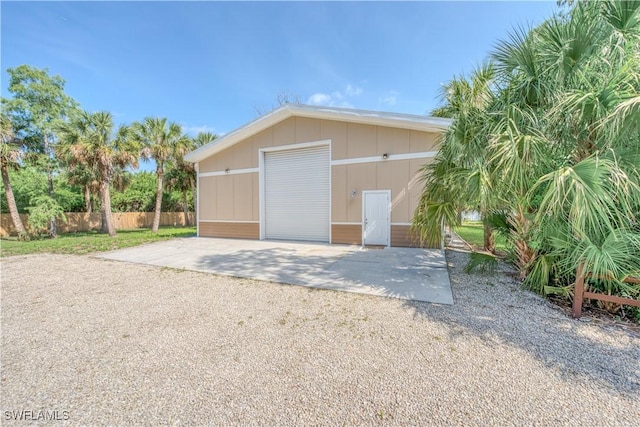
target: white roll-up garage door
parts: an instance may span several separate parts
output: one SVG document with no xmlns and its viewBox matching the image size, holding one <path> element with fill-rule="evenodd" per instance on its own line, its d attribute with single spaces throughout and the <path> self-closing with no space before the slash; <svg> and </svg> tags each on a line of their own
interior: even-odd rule
<svg viewBox="0 0 640 427">
<path fill-rule="evenodd" d="M 330 146 L 324 145 L 307 148 L 269 152 L 265 152 L 264 165 L 265 175 L 264 179 L 265 197 L 265 237 L 269 239 L 299 240 L 329 242 L 330 218 Z"/>
</svg>

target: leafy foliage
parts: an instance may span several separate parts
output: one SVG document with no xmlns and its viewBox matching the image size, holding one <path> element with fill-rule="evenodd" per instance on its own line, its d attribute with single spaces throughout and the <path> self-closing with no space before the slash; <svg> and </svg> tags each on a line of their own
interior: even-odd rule
<svg viewBox="0 0 640 427">
<path fill-rule="evenodd" d="M 445 87 L 444 104 L 436 113 L 453 117 L 453 124 L 443 139 L 440 152 L 433 163 L 424 168 L 426 185 L 413 224 L 429 239 L 437 240 L 440 229 L 435 225 L 444 220 L 454 225 L 453 214 L 463 208 L 480 209 L 488 224 L 507 231 L 516 263 L 527 286 L 539 292 L 569 296 L 577 267 L 582 263 L 595 276 L 610 278 L 592 283 L 604 293 L 639 296 L 640 287 L 622 283 L 624 276 L 640 276 L 640 143 L 640 2 L 626 1 L 572 2 L 570 9 L 531 29 L 518 28 L 496 45 L 490 62 L 467 77 L 456 77 Z M 503 212 L 505 220 L 502 224 L 492 224 L 490 212 Z"/>
<path fill-rule="evenodd" d="M 50 221 L 57 219 L 61 219 L 66 221 L 63 208 L 52 198 L 47 195 L 42 195 L 33 199 L 34 206 L 29 207 L 29 223 L 31 232 L 37 235 L 42 234 L 49 226 Z"/>
<path fill-rule="evenodd" d="M 497 258 L 493 255 L 479 252 L 472 252 L 470 255 L 469 261 L 464 268 L 464 272 L 467 273 L 477 272 L 485 274 L 492 274 L 496 271 L 498 264 Z"/>
</svg>

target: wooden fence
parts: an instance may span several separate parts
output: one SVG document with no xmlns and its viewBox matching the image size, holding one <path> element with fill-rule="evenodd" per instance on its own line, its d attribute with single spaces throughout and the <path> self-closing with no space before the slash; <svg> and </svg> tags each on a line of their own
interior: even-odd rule
<svg viewBox="0 0 640 427">
<path fill-rule="evenodd" d="M 65 213 L 66 221 L 57 220 L 58 233 L 68 233 L 84 231 L 97 230 L 101 229 L 101 214 L 99 213 L 70 212 L 72 213 Z M 122 213 L 112 213 L 116 229 L 125 229 L 150 228 L 152 225 L 154 214 L 153 212 L 126 212 Z M 184 213 L 180 212 L 162 212 L 160 218 L 160 226 L 184 226 L 185 222 Z M 15 229 L 10 214 L 0 214 L 0 237 L 5 237 L 11 235 L 16 235 Z M 28 214 L 20 214 L 23 224 L 28 228 Z M 189 215 L 190 224 L 195 224 L 195 215 L 192 211 Z"/>
<path fill-rule="evenodd" d="M 582 313 L 582 308 L 584 299 L 593 299 L 623 305 L 628 305 L 640 307 L 640 300 L 609 295 L 592 292 L 589 291 L 589 286 L 585 279 L 590 278 L 591 277 L 591 273 L 586 272 L 582 263 L 578 268 L 576 274 L 576 278 L 574 294 L 574 299 L 572 309 L 572 316 L 575 318 L 580 318 Z M 623 282 L 636 284 L 640 284 L 640 278 L 629 277 Z"/>
</svg>

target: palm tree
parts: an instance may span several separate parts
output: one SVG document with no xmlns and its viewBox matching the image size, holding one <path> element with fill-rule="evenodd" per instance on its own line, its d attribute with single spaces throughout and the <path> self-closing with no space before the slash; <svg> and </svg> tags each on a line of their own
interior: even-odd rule
<svg viewBox="0 0 640 427">
<path fill-rule="evenodd" d="M 175 122 L 170 122 L 165 118 L 145 118 L 142 122 L 134 123 L 132 127 L 136 140 L 142 145 L 141 154 L 144 159 L 153 159 L 156 164 L 157 187 L 154 217 L 152 230 L 155 234 L 159 228 L 162 203 L 165 167 L 166 162 L 180 158 L 189 151 L 190 143 L 189 138 L 183 134 L 181 126 Z"/>
<path fill-rule="evenodd" d="M 91 215 L 93 208 L 92 197 L 99 194 L 100 184 L 96 171 L 90 168 L 85 163 L 77 163 L 72 159 L 70 160 L 62 159 L 67 166 L 67 171 L 66 175 L 68 183 L 72 185 L 81 186 L 85 204 L 85 212 Z M 68 163 L 75 164 L 72 166 Z"/>
<path fill-rule="evenodd" d="M 21 150 L 22 142 L 17 136 L 13 124 L 8 116 L 3 111 L 0 115 L 0 134 L 1 138 L 0 155 L 0 168 L 7 201 L 7 204 L 14 227 L 20 238 L 26 237 L 26 230 L 20 218 L 10 180 L 9 169 L 19 167 L 19 162 L 22 152 Z"/>
<path fill-rule="evenodd" d="M 636 100 L 640 91 L 640 63 L 637 53 L 640 49 L 640 3 L 611 1 L 598 4 L 577 3 L 568 16 L 555 17 L 527 34 L 515 33 L 508 42 L 501 42 L 493 56 L 503 77 L 503 102 L 499 109 L 503 118 L 500 130 L 494 133 L 493 159 L 501 172 L 501 182 L 509 183 L 501 194 L 517 203 L 512 204 L 515 247 L 522 275 L 532 287 L 542 291 L 549 285 L 550 278 L 570 275 L 582 262 L 597 275 L 621 277 L 622 273 L 638 272 L 637 263 L 627 261 L 639 255 L 636 217 L 639 205 L 638 176 L 638 121 L 631 112 L 638 112 Z M 619 242 L 614 254 L 607 245 L 612 239 Z M 627 254 L 618 253 L 624 247 Z"/>
<path fill-rule="evenodd" d="M 183 156 L 178 156 L 170 164 L 166 177 L 167 188 L 181 191 L 182 195 L 182 202 L 185 221 L 185 225 L 191 226 L 188 215 L 188 192 L 191 191 L 195 206 L 196 194 L 196 184 L 197 174 L 193 163 L 184 161 Z M 198 148 L 215 140 L 217 135 L 207 132 L 200 132 L 196 137 L 191 139 L 187 148 L 188 151 Z"/>
<path fill-rule="evenodd" d="M 490 100 L 480 114 L 473 114 L 473 99 L 456 94 L 471 92 L 472 84 L 457 80 L 449 87 L 454 95 L 439 113 L 452 116 L 454 121 L 433 164 L 424 169 L 433 175 L 424 177 L 426 184 L 416 222 L 420 225 L 437 223 L 443 217 L 451 221 L 453 208 L 445 215 L 443 206 L 468 205 L 480 200 L 470 177 L 474 175 L 470 160 L 481 159 L 483 166 L 476 174 L 491 194 L 486 205 L 506 213 L 511 232 L 510 239 L 521 275 L 533 290 L 569 295 L 579 265 L 592 274 L 592 284 L 609 293 L 640 296 L 640 287 L 622 283 L 623 277 L 640 275 L 640 145 L 640 2 L 604 1 L 600 2 L 576 2 L 568 13 L 556 16 L 532 30 L 515 30 L 506 41 L 498 42 L 492 57 L 495 74 Z M 422 230 L 434 236 L 438 230 L 424 226 Z"/>
<path fill-rule="evenodd" d="M 128 128 L 121 126 L 115 134 L 112 115 L 107 112 L 101 112 L 91 113 L 83 111 L 59 127 L 60 142 L 57 148 L 58 154 L 67 160 L 72 168 L 82 164 L 94 171 L 99 180 L 100 205 L 102 218 L 102 231 L 113 237 L 116 233 L 112 217 L 111 207 L 110 186 L 116 168 L 131 165 L 137 165 L 137 153 L 128 136 Z"/>
<path fill-rule="evenodd" d="M 433 111 L 438 115 L 451 117 L 455 120 L 442 139 L 439 152 L 433 162 L 424 166 L 422 170 L 422 175 L 425 185 L 418 208 L 414 216 L 413 225 L 423 240 L 432 246 L 441 241 L 441 225 L 443 221 L 452 225 L 458 222 L 458 213 L 465 208 L 480 209 L 484 224 L 484 246 L 486 250 L 493 252 L 495 248 L 495 242 L 489 222 L 489 214 L 492 208 L 492 191 L 487 168 L 487 148 L 489 139 L 486 130 L 491 118 L 487 113 L 494 99 L 493 84 L 495 73 L 492 64 L 488 63 L 475 70 L 469 78 L 457 77 L 444 86 L 442 96 L 445 105 Z"/>
</svg>

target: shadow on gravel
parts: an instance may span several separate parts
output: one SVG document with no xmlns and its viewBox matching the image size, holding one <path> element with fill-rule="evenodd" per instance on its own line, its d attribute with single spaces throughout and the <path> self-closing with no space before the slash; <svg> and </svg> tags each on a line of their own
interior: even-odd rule
<svg viewBox="0 0 640 427">
<path fill-rule="evenodd" d="M 613 344 L 600 341 L 598 337 L 590 332 L 590 325 L 569 318 L 541 297 L 521 289 L 519 283 L 509 277 L 509 270 L 503 266 L 493 275 L 466 275 L 462 270 L 466 262 L 465 255 L 459 252 L 447 251 L 451 280 L 455 301 L 453 306 L 441 306 L 406 300 L 404 306 L 414 311 L 415 315 L 446 324 L 451 338 L 470 336 L 480 337 L 488 346 L 506 344 L 522 349 L 550 368 L 559 370 L 563 378 L 569 381 L 577 376 L 598 382 L 621 393 L 637 395 L 640 390 L 640 350 L 637 337 Z M 635 333 L 612 329 L 611 333 L 622 335 Z M 608 334 L 607 328 L 602 326 L 602 333 Z"/>
</svg>

